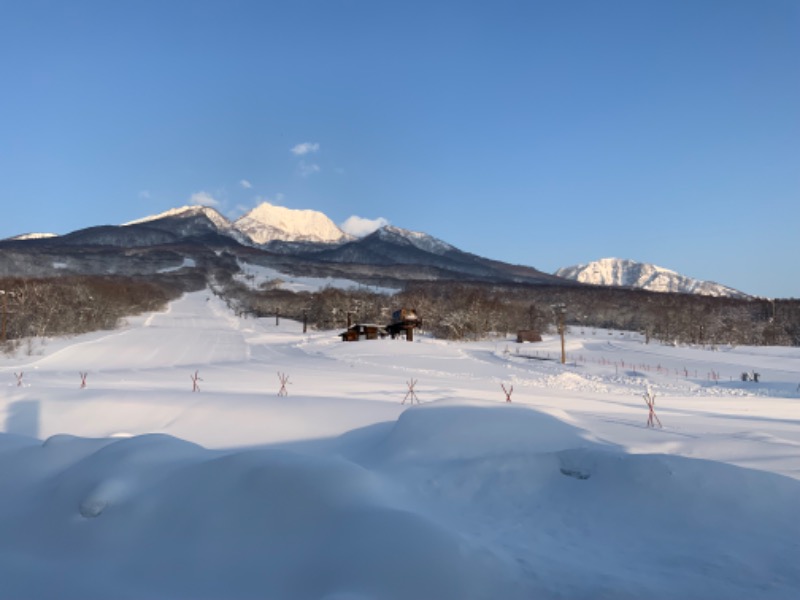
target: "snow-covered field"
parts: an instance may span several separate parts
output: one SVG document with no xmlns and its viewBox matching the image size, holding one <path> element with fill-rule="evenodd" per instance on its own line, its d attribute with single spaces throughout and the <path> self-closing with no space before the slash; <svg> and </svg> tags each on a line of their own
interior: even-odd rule
<svg viewBox="0 0 800 600">
<path fill-rule="evenodd" d="M 328 288 L 334 288 L 346 290 L 358 289 L 375 293 L 391 295 L 399 290 L 377 286 L 366 286 L 355 281 L 348 279 L 324 277 L 294 276 L 271 268 L 239 261 L 241 272 L 235 275 L 234 279 L 256 290 L 261 289 L 265 286 L 277 289 L 282 289 L 294 292 L 316 292 Z"/>
<path fill-rule="evenodd" d="M 383 340 L 344 344 L 331 332 L 302 333 L 298 322 L 237 319 L 213 295 L 195 292 L 172 304 L 168 311 L 135 318 L 119 330 L 36 343 L 31 352 L 0 360 L 0 598 L 400 599 L 409 600 L 475 599 L 800 598 L 800 348 L 687 348 L 645 344 L 634 334 L 574 328 L 568 337 L 568 365 L 559 364 L 560 341 L 518 345 L 509 340 L 475 343 L 446 343 L 418 335 L 415 342 Z M 648 428 L 644 393 L 649 387 L 663 428 Z M 421 405 L 404 403 L 412 382 Z M 741 381 L 742 372 L 759 372 L 761 381 Z M 280 375 L 288 376 L 287 396 L 279 396 Z M 501 387 L 514 390 L 509 404 Z"/>
</svg>

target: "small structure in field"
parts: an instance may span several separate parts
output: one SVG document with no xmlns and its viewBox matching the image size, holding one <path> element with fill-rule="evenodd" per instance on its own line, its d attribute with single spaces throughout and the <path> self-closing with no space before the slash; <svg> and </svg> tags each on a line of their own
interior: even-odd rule
<svg viewBox="0 0 800 600">
<path fill-rule="evenodd" d="M 392 323 L 386 326 L 386 330 L 393 340 L 404 332 L 406 337 L 407 341 L 413 341 L 413 330 L 423 323 L 416 313 L 414 309 L 405 309 L 405 308 L 393 312 L 392 317 Z"/>
<path fill-rule="evenodd" d="M 358 323 L 350 325 L 349 321 L 347 330 L 338 335 L 346 342 L 352 341 L 371 340 L 386 337 L 384 336 L 389 335 L 394 339 L 403 333 L 408 341 L 413 341 L 413 331 L 416 327 L 421 326 L 422 322 L 414 310 L 408 309 L 401 309 L 396 311 L 392 315 L 392 322 L 388 325 L 384 327 L 376 324 L 368 324 Z"/>
<path fill-rule="evenodd" d="M 361 324 L 357 323 L 348 327 L 346 331 L 340 334 L 339 334 L 343 341 L 349 342 L 351 341 L 368 340 L 372 340 L 385 337 L 386 333 L 384 328 L 375 324 Z"/>
<path fill-rule="evenodd" d="M 534 342 L 541 342 L 542 338 L 540 333 L 538 330 L 530 329 L 525 330 L 519 330 L 517 334 L 517 343 Z"/>
</svg>

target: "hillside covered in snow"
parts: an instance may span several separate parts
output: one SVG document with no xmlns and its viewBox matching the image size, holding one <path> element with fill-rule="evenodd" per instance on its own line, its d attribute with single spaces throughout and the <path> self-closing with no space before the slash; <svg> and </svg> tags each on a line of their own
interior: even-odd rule
<svg viewBox="0 0 800 600">
<path fill-rule="evenodd" d="M 239 318 L 210 292 L 194 292 L 170 304 L 167 310 L 132 318 L 120 329 L 71 337 L 33 340 L 28 350 L 0 357 L 0 579 L 4 598 L 290 598 L 300 600 L 419 599 L 737 598 L 792 599 L 800 588 L 798 499 L 800 490 L 800 348 L 648 346 L 638 334 L 574 327 L 567 333 L 567 365 L 559 364 L 559 339 L 521 346 L 505 339 L 451 344 L 419 334 L 415 342 L 382 340 L 342 343 L 333 330 L 302 333 L 301 323 L 287 320 Z M 659 426 L 649 427 L 645 394 L 654 399 Z"/>
</svg>

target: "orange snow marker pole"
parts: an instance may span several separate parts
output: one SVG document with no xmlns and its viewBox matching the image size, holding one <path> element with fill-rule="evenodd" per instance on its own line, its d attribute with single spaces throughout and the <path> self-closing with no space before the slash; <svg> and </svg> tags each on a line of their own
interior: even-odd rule
<svg viewBox="0 0 800 600">
<path fill-rule="evenodd" d="M 198 382 L 203 380 L 199 377 L 199 371 L 196 370 L 194 374 L 189 376 L 191 379 L 193 384 L 193 388 L 192 391 L 195 392 L 199 392 L 200 390 L 200 386 L 199 388 Z"/>
<path fill-rule="evenodd" d="M 410 400 L 410 404 L 413 404 L 415 400 L 419 404 L 421 404 L 415 392 L 414 388 L 417 383 L 417 380 L 412 379 L 407 382 L 408 390 L 401 404 L 405 404 L 406 400 Z"/>
<path fill-rule="evenodd" d="M 648 389 L 643 396 L 647 405 L 649 409 L 649 413 L 647 423 L 647 428 L 655 428 L 656 422 L 659 428 L 664 428 L 655 412 L 655 395 Z"/>
<path fill-rule="evenodd" d="M 278 372 L 278 377 L 280 381 L 281 385 L 280 390 L 279 388 L 278 396 L 288 396 L 288 391 L 286 386 L 289 382 L 289 375 L 281 372 Z"/>
<path fill-rule="evenodd" d="M 79 374 L 81 378 L 81 383 L 80 387 L 81 389 L 86 388 L 86 381 L 88 374 L 88 372 L 79 372 Z"/>
<path fill-rule="evenodd" d="M 502 388 L 505 394 L 506 398 L 506 402 L 509 403 L 511 402 L 511 395 L 513 391 L 513 385 L 510 385 L 508 390 L 506 389 L 504 384 L 501 384 L 501 388 Z"/>
</svg>

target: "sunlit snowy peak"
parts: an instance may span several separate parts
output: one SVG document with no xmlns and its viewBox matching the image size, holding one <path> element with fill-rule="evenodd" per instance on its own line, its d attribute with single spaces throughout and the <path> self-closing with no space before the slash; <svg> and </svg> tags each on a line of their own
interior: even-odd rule
<svg viewBox="0 0 800 600">
<path fill-rule="evenodd" d="M 695 279 L 656 265 L 617 258 L 604 258 L 590 263 L 561 268 L 555 272 L 557 276 L 588 284 L 639 288 L 651 291 L 695 294 L 741 298 L 747 297 L 745 293 L 717 283 Z"/>
<path fill-rule="evenodd" d="M 264 202 L 239 219 L 235 221 L 234 226 L 257 244 L 263 244 L 273 241 L 280 241 L 330 243 L 342 242 L 352 239 L 338 227 L 323 213 L 312 210 L 298 210 L 277 206 Z"/>
</svg>

